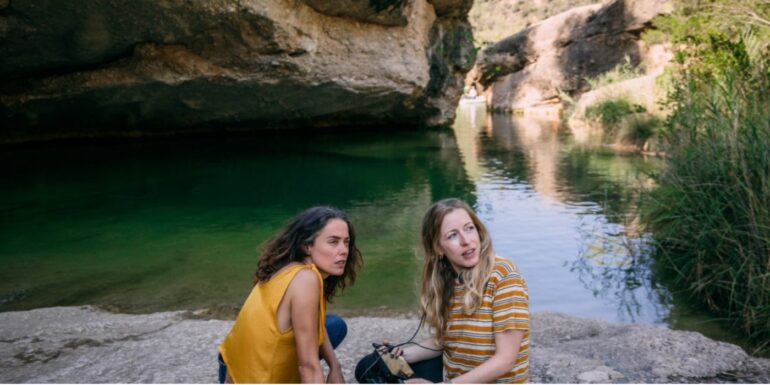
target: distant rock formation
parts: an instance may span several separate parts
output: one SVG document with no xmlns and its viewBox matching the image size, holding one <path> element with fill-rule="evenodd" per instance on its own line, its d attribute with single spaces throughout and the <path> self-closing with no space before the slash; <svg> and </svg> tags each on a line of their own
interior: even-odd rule
<svg viewBox="0 0 770 385">
<path fill-rule="evenodd" d="M 130 135 L 235 129 L 367 125 L 410 126 L 451 124 L 465 75 L 475 59 L 471 31 L 466 19 L 472 0 L 246 0 L 237 2 L 214 0 L 185 2 L 176 0 L 90 1 L 17 0 L 0 2 L 0 135 L 0 143 L 69 137 Z"/>
<path fill-rule="evenodd" d="M 488 105 L 495 111 L 508 111 L 561 103 L 561 93 L 576 95 L 589 89 L 585 78 L 594 77 L 611 69 L 628 58 L 632 65 L 639 64 L 646 48 L 639 38 L 641 33 L 650 26 L 650 21 L 659 14 L 670 11 L 669 0 L 615 0 L 607 4 L 597 4 L 578 7 L 547 19 L 503 40 L 485 49 L 480 56 L 474 69 L 474 81 L 484 86 Z"/>
</svg>

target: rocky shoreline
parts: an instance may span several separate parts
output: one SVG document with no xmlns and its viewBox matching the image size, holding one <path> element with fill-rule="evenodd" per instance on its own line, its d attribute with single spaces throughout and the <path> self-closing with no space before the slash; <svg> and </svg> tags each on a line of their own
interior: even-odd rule
<svg viewBox="0 0 770 385">
<path fill-rule="evenodd" d="M 136 383 L 216 383 L 216 347 L 230 328 L 232 321 L 200 318 L 200 313 L 180 311 L 138 315 L 112 313 L 86 306 L 48 308 L 0 314 L 0 383 L 32 382 L 37 383 L 63 382 Z M 617 325 L 550 312 L 533 313 L 531 383 L 672 383 L 693 382 L 770 383 L 770 360 L 750 356 L 737 346 L 711 340 L 696 332 L 676 331 L 648 325 Z M 386 339 L 399 342 L 409 339 L 420 320 L 407 316 L 346 318 L 349 328 L 348 337 L 337 350 L 347 382 L 355 382 L 353 371 L 357 360 L 371 350 L 371 342 Z"/>
</svg>

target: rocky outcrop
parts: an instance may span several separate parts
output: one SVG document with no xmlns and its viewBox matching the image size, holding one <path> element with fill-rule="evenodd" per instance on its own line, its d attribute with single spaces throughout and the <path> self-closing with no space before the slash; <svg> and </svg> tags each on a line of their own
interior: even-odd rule
<svg viewBox="0 0 770 385">
<path fill-rule="evenodd" d="M 0 314 L 0 382 L 9 383 L 27 382 L 44 383 L 58 382 L 113 383 L 211 383 L 216 381 L 216 350 L 231 326 L 232 321 L 198 319 L 194 312 L 172 312 L 143 315 L 112 314 L 87 307 L 61 307 Z M 770 360 L 750 357 L 738 346 L 709 340 L 699 333 L 679 331 L 645 325 L 616 325 L 573 317 L 557 313 L 544 312 L 533 314 L 532 321 L 530 381 L 536 383 L 743 382 L 770 382 Z M 353 317 L 348 319 L 348 336 L 336 350 L 348 383 L 354 381 L 353 371 L 357 360 L 371 351 L 371 342 L 387 339 L 401 342 L 410 337 L 420 322 L 415 318 Z"/>
<path fill-rule="evenodd" d="M 332 1 L 250 0 L 235 2 L 219 0 L 194 1 L 162 0 L 65 2 L 48 0 L 23 0 L 0 3 L 0 56 L 0 142 L 79 136 L 130 135 L 238 128 L 392 125 L 410 126 L 451 124 L 465 74 L 471 66 L 475 55 L 466 16 L 472 0 L 336 0 Z"/>
<path fill-rule="evenodd" d="M 585 114 L 586 108 L 604 100 L 623 99 L 640 106 L 646 111 L 663 119 L 666 114 L 660 101 L 664 99 L 666 90 L 657 81 L 658 77 L 663 74 L 666 64 L 673 59 L 673 53 L 669 44 L 652 46 L 648 49 L 645 62 L 649 64 L 646 73 L 641 76 L 610 84 L 587 92 L 581 95 L 574 108 L 569 122 L 570 126 L 577 124 L 586 118 Z"/>
<path fill-rule="evenodd" d="M 611 149 L 621 152 L 644 152 L 648 154 L 657 154 L 658 140 L 654 135 L 650 138 L 644 138 L 624 137 L 625 131 L 643 121 L 652 119 L 662 122 L 667 116 L 669 111 L 662 102 L 666 97 L 666 87 L 658 80 L 673 57 L 673 52 L 669 43 L 650 46 L 643 59 L 646 65 L 646 73 L 641 76 L 613 83 L 594 89 L 582 94 L 573 107 L 567 125 L 578 143 L 587 143 L 591 141 L 599 141 Z M 620 129 L 605 128 L 598 117 L 590 118 L 586 115 L 587 109 L 605 102 L 622 100 L 638 108 L 643 112 L 628 115 L 622 118 L 618 125 Z M 618 131 L 611 134 L 607 131 Z"/>
<path fill-rule="evenodd" d="M 597 4 L 578 7 L 547 19 L 493 45 L 483 51 L 477 63 L 478 69 L 474 80 L 484 86 L 488 104 L 493 110 L 506 111 L 560 103 L 561 92 L 573 96 L 588 90 L 586 79 L 604 73 L 627 59 L 634 65 L 639 64 L 646 48 L 639 39 L 640 34 L 648 27 L 652 18 L 670 8 L 667 0 L 615 0 L 607 4 Z"/>
</svg>

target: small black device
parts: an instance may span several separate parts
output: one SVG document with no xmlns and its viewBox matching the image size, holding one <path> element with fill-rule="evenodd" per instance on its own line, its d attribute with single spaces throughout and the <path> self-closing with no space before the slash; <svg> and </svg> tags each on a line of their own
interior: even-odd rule
<svg viewBox="0 0 770 385">
<path fill-rule="evenodd" d="M 393 348 L 409 344 L 413 344 L 421 347 L 425 349 L 439 352 L 443 350 L 428 348 L 413 341 L 425 321 L 424 313 L 419 324 L 413 335 L 406 342 L 395 345 L 384 345 L 373 343 L 374 352 L 367 355 L 358 362 L 355 371 L 355 378 L 360 383 L 402 383 L 407 379 L 413 376 L 415 373 L 403 357 L 391 357 L 390 352 Z"/>
<path fill-rule="evenodd" d="M 415 374 L 403 357 L 391 357 L 390 352 L 394 346 L 382 345 L 373 342 L 374 352 L 363 358 L 358 364 L 355 371 L 356 380 L 360 383 L 402 383 Z"/>
</svg>

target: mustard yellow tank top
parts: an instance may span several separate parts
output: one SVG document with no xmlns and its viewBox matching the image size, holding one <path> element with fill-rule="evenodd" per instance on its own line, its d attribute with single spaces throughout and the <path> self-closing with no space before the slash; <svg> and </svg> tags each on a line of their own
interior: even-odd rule
<svg viewBox="0 0 770 385">
<path fill-rule="evenodd" d="M 289 285 L 296 274 L 303 269 L 311 268 L 318 276 L 320 283 L 319 320 L 319 347 L 323 344 L 325 336 L 325 314 L 326 306 L 323 294 L 323 278 L 314 264 L 297 264 L 283 268 L 267 281 L 255 285 L 245 302 L 232 328 L 219 349 L 232 380 L 236 383 L 301 383 L 298 367 L 298 360 L 293 327 L 282 333 L 278 328 L 276 317 L 278 307 Z"/>
</svg>

